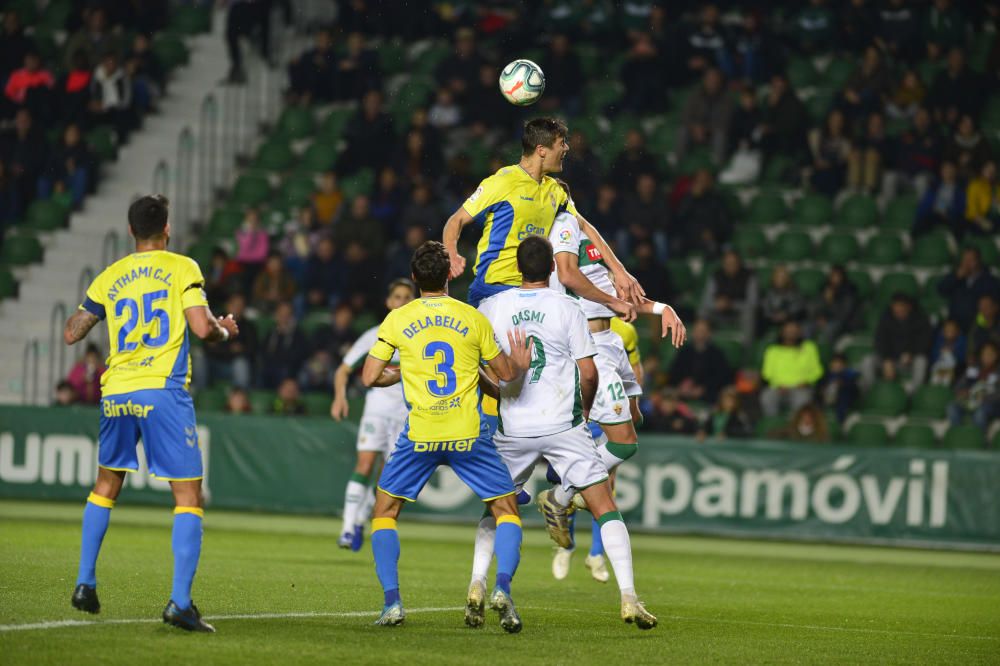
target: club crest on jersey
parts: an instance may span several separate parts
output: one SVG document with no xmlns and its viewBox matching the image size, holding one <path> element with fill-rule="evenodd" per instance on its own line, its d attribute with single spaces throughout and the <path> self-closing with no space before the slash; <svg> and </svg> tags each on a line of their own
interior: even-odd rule
<svg viewBox="0 0 1000 666">
<path fill-rule="evenodd" d="M 615 412 L 616 416 L 620 416 L 623 410 L 623 408 L 621 404 L 616 403 L 613 408 L 614 413 Z"/>
</svg>

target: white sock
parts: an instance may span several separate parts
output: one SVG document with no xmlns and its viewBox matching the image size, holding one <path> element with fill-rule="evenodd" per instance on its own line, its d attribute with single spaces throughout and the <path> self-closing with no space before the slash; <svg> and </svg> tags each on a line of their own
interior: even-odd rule
<svg viewBox="0 0 1000 666">
<path fill-rule="evenodd" d="M 635 596 L 634 578 L 629 534 L 623 520 L 609 520 L 602 525 L 600 530 L 606 556 L 610 562 L 622 596 Z"/>
<path fill-rule="evenodd" d="M 364 497 L 355 519 L 355 525 L 362 525 L 368 521 L 372 514 L 376 498 L 375 488 L 372 486 L 365 486 L 364 493 Z"/>
<path fill-rule="evenodd" d="M 365 497 L 367 486 L 357 481 L 350 480 L 346 486 L 343 517 L 343 525 L 341 533 L 352 533 L 356 524 L 360 509 Z"/>
<path fill-rule="evenodd" d="M 494 552 L 494 546 L 496 534 L 496 520 L 492 515 L 481 518 L 476 534 L 472 574 L 472 582 L 480 581 L 485 583 Z"/>
<path fill-rule="evenodd" d="M 567 507 L 572 502 L 573 498 L 576 493 L 575 489 L 565 490 L 561 485 L 555 487 L 552 492 L 551 495 L 555 503 L 563 507 Z"/>
</svg>

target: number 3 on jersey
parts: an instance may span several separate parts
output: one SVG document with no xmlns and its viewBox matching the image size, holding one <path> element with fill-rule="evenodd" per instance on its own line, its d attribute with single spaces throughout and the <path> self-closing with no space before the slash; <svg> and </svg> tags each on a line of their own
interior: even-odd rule
<svg viewBox="0 0 1000 666">
<path fill-rule="evenodd" d="M 117 336 L 118 345 L 117 352 L 123 352 L 132 351 L 138 347 L 138 342 L 129 342 L 127 338 L 137 326 L 140 313 L 142 313 L 143 327 L 149 329 L 154 323 L 158 323 L 158 330 L 156 336 L 151 336 L 148 330 L 141 336 L 142 345 L 149 348 L 154 348 L 162 346 L 170 339 L 170 323 L 168 314 L 164 309 L 153 307 L 157 301 L 167 298 L 168 293 L 166 289 L 145 293 L 142 298 L 142 311 L 134 299 L 124 298 L 118 301 L 115 306 L 115 318 L 120 318 L 128 311 L 127 319 L 122 323 Z"/>
<path fill-rule="evenodd" d="M 427 389 L 433 396 L 445 397 L 454 393 L 457 387 L 457 379 L 453 367 L 455 360 L 454 351 L 451 345 L 442 341 L 435 341 L 427 344 L 423 351 L 423 359 L 436 361 L 434 371 L 439 377 L 426 382 Z"/>
</svg>

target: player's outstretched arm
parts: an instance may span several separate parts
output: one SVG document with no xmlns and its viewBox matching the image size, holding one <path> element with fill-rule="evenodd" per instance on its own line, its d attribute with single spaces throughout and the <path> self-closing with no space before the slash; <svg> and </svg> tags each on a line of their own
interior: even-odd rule
<svg viewBox="0 0 1000 666">
<path fill-rule="evenodd" d="M 450 266 L 449 279 L 454 279 L 458 277 L 464 272 L 466 261 L 458 252 L 458 242 L 463 228 L 472 222 L 473 218 L 461 205 L 448 219 L 444 227 L 442 241 L 449 254 L 451 264 Z"/>
<path fill-rule="evenodd" d="M 509 382 L 519 379 L 527 370 L 530 364 L 533 345 L 533 341 L 527 339 L 521 329 L 515 328 L 507 332 L 507 336 L 510 352 L 509 354 L 502 352 L 486 363 L 502 381 Z"/>
<path fill-rule="evenodd" d="M 207 342 L 224 341 L 237 336 L 239 332 L 238 325 L 231 314 L 221 318 L 217 318 L 212 314 L 207 306 L 201 305 L 187 308 L 184 312 L 190 330 L 198 337 Z"/>
<path fill-rule="evenodd" d="M 652 314 L 661 317 L 661 337 L 666 338 L 669 332 L 671 335 L 671 341 L 674 347 L 678 348 L 683 345 L 686 339 L 686 328 L 674 309 L 671 306 L 651 300 L 647 298 L 643 298 L 642 302 L 638 307 L 638 312 L 645 314 Z"/>
<path fill-rule="evenodd" d="M 634 321 L 636 317 L 636 307 L 630 303 L 605 292 L 594 285 L 579 269 L 579 260 L 577 256 L 567 252 L 558 252 L 555 256 L 558 277 L 562 285 L 581 298 L 605 305 L 628 322 Z"/>
<path fill-rule="evenodd" d="M 596 248 L 600 251 L 612 274 L 616 289 L 621 298 L 631 303 L 638 304 L 645 295 L 645 291 L 637 279 L 628 272 L 623 263 L 619 260 L 598 230 L 586 220 L 583 216 L 578 214 L 577 218 L 583 234 L 593 242 Z"/>
<path fill-rule="evenodd" d="M 71 316 L 66 322 L 64 328 L 64 340 L 67 345 L 72 345 L 86 337 L 89 332 L 100 320 L 97 316 L 86 310 L 80 309 Z"/>
<path fill-rule="evenodd" d="M 388 362 L 369 355 L 366 360 L 362 370 L 362 382 L 367 387 L 382 387 L 391 386 L 397 383 L 401 380 L 401 374 L 399 370 L 389 369 Z"/>
<path fill-rule="evenodd" d="M 349 415 L 349 405 L 346 398 L 346 392 L 348 380 L 351 372 L 351 366 L 343 362 L 335 372 L 333 384 L 334 390 L 334 396 L 330 412 L 333 419 L 337 421 L 341 421 Z"/>
<path fill-rule="evenodd" d="M 500 400 L 500 387 L 486 369 L 480 368 L 479 371 L 479 386 L 482 393 L 497 400 Z"/>
<path fill-rule="evenodd" d="M 580 376 L 581 390 L 584 412 L 589 415 L 595 397 L 598 384 L 598 372 L 593 357 L 587 357 L 577 360 Z"/>
</svg>

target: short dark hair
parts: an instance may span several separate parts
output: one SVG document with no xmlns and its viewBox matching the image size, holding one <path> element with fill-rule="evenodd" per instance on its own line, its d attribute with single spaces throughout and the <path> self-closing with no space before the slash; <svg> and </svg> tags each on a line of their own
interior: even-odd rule
<svg viewBox="0 0 1000 666">
<path fill-rule="evenodd" d="M 425 241 L 415 252 L 411 260 L 411 271 L 415 282 L 421 292 L 431 292 L 442 291 L 447 283 L 450 267 L 450 257 L 444 245 L 437 241 Z"/>
<path fill-rule="evenodd" d="M 568 136 L 568 127 L 561 119 L 549 117 L 531 119 L 524 124 L 522 136 L 522 155 L 531 155 L 539 144 L 550 148 L 558 138 L 564 138 Z"/>
<path fill-rule="evenodd" d="M 128 222 L 134 236 L 138 240 L 147 240 L 163 236 L 167 222 L 169 201 L 165 196 L 157 194 L 143 196 L 132 203 L 128 210 Z"/>
<path fill-rule="evenodd" d="M 548 280 L 553 268 L 553 250 L 551 244 L 544 236 L 530 235 L 519 244 L 516 255 L 518 269 L 522 275 L 523 281 L 530 282 L 539 282 Z"/>
</svg>

